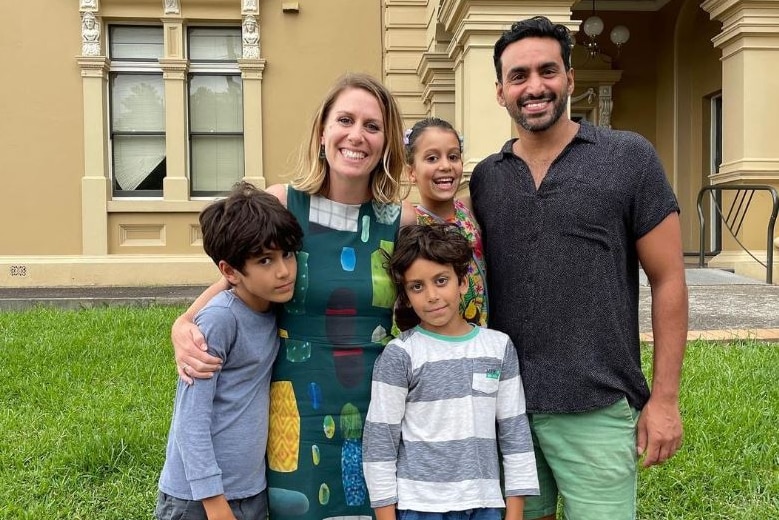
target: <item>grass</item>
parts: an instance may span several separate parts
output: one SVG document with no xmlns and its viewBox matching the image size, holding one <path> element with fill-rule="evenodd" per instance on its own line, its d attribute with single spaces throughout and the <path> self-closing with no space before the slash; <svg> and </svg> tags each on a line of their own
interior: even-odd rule
<svg viewBox="0 0 779 520">
<path fill-rule="evenodd" d="M 685 427 L 685 435 L 683 449 L 665 465 L 642 471 L 639 475 L 639 519 L 758 519 L 779 518 L 779 346 L 746 341 L 723 346 L 699 341 L 688 345 L 681 395 L 681 406 Z M 645 367 L 649 366 L 649 355 L 644 355 Z"/>
<path fill-rule="evenodd" d="M 113 308 L 76 311 L 39 310 L 0 313 L 0 351 L 2 372 L 0 392 L 0 519 L 150 519 L 155 502 L 157 478 L 162 465 L 176 376 L 169 341 L 169 327 L 181 307 Z M 747 341 L 724 345 L 696 341 L 688 347 L 682 393 L 682 407 L 685 423 L 685 443 L 681 453 L 664 465 L 639 472 L 639 519 L 728 519 L 779 518 L 779 416 L 779 346 Z M 644 349 L 645 367 L 650 366 L 651 349 Z"/>
<path fill-rule="evenodd" d="M 169 338 L 170 323 L 182 309 L 159 307 L 146 309 L 116 308 L 64 312 L 44 309 L 18 313 L 0 313 L 0 346 L 3 374 L 0 378 L 0 498 L 0 519 L 117 519 L 150 518 L 156 496 L 155 485 L 164 457 L 164 448 L 175 386 L 175 375 Z"/>
</svg>

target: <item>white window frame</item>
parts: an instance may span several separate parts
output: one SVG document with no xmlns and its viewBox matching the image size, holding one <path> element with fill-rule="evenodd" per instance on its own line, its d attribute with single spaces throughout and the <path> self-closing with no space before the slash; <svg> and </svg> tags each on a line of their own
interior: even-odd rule
<svg viewBox="0 0 779 520">
<path fill-rule="evenodd" d="M 161 136 L 164 143 L 167 138 L 165 125 L 160 132 L 148 133 L 114 132 L 112 119 L 114 96 L 112 86 L 115 77 L 120 74 L 154 75 L 163 78 L 163 71 L 157 59 L 145 58 L 134 59 L 130 58 L 113 58 L 110 54 L 113 32 L 114 27 L 123 27 L 158 28 L 163 36 L 163 26 L 154 24 L 110 24 L 107 31 L 109 39 L 107 45 L 110 63 L 108 89 L 108 107 L 106 114 L 109 133 L 108 146 L 110 179 L 112 197 L 117 198 L 158 199 L 163 197 L 163 190 L 118 190 L 115 176 L 114 135 L 146 135 Z M 163 120 L 167 109 L 164 97 L 164 82 L 163 85 Z"/>
<path fill-rule="evenodd" d="M 245 139 L 245 124 L 242 117 L 240 132 L 231 132 L 207 133 L 193 132 L 191 128 L 192 114 L 190 103 L 190 90 L 193 77 L 209 75 L 216 76 L 238 76 L 241 87 L 241 115 L 244 110 L 243 94 L 244 94 L 243 82 L 241 78 L 241 70 L 237 61 L 217 61 L 193 60 L 190 56 L 187 80 L 187 112 L 186 116 L 187 122 L 187 143 L 189 158 L 190 197 L 193 199 L 223 196 L 229 192 L 229 188 L 222 190 L 194 190 L 195 183 L 194 174 L 195 162 L 192 143 L 193 136 L 206 135 L 240 136 L 242 144 L 241 151 L 243 151 L 243 143 Z M 239 38 L 241 34 L 241 25 L 191 25 L 187 27 L 186 46 L 188 57 L 190 52 L 190 29 L 228 28 L 236 30 Z M 241 178 L 245 176 L 245 157 L 241 156 L 242 170 Z"/>
</svg>

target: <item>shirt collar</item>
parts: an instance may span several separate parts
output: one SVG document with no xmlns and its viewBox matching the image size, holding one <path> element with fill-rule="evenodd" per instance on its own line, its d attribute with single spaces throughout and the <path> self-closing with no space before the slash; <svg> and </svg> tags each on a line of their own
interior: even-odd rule
<svg viewBox="0 0 779 520">
<path fill-rule="evenodd" d="M 572 141 L 574 142 L 579 140 L 593 143 L 597 143 L 597 135 L 596 128 L 589 122 L 585 120 L 581 120 L 579 129 L 578 130 Z M 500 151 L 501 155 L 501 159 L 507 156 L 513 156 L 513 145 L 517 140 L 519 138 L 510 138 L 503 146 Z"/>
</svg>

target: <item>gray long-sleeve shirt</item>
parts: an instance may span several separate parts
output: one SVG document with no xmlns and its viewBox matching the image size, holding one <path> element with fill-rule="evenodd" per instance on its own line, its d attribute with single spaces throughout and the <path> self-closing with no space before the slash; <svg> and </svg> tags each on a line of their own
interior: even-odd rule
<svg viewBox="0 0 779 520">
<path fill-rule="evenodd" d="M 274 312 L 258 313 L 249 308 L 229 290 L 215 296 L 194 320 L 205 336 L 211 354 L 223 359 L 223 368 L 210 379 L 198 379 L 191 387 L 179 380 L 164 465 L 158 487 L 163 492 L 180 499 L 198 500 L 222 494 L 229 500 L 249 497 L 260 493 L 266 486 L 264 457 L 267 443 L 270 371 L 279 346 Z"/>
</svg>

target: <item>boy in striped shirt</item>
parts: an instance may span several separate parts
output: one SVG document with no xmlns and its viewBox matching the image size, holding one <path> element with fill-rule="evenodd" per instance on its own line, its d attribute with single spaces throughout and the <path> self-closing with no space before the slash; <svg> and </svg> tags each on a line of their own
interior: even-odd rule
<svg viewBox="0 0 779 520">
<path fill-rule="evenodd" d="M 421 320 L 420 324 L 390 342 L 374 366 L 371 400 L 364 432 L 363 466 L 372 506 L 380 520 L 501 520 L 501 508 L 506 507 L 505 520 L 521 520 L 524 496 L 539 494 L 532 441 L 525 412 L 525 402 L 515 347 L 506 334 L 467 323 L 459 313 L 460 296 L 467 290 L 466 273 L 472 255 L 469 244 L 453 225 L 406 225 L 400 232 L 387 266 L 399 293 L 400 305 L 410 306 Z M 501 461 L 506 492 L 501 491 Z"/>
</svg>

